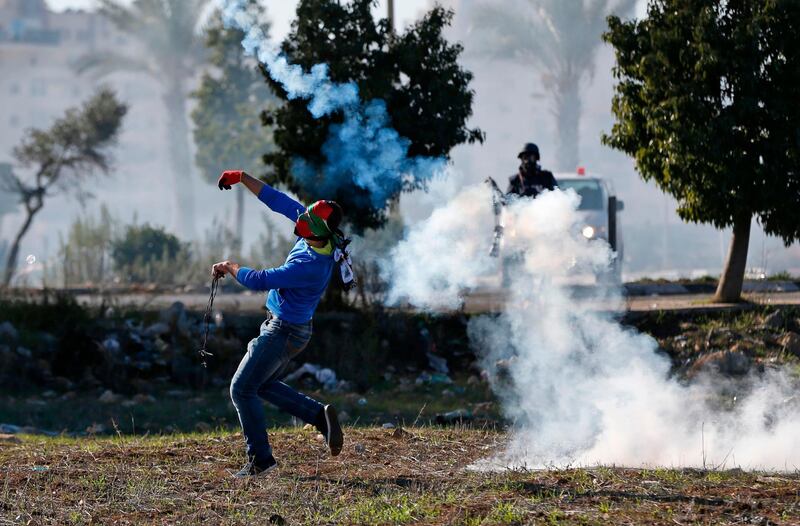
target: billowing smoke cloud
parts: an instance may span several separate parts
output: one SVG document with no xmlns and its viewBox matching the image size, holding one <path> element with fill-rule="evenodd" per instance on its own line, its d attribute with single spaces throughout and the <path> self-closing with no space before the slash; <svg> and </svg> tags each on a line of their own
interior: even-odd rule
<svg viewBox="0 0 800 526">
<path fill-rule="evenodd" d="M 508 283 L 506 306 L 499 315 L 474 317 L 469 324 L 469 336 L 515 429 L 504 452 L 477 465 L 489 469 L 511 466 L 540 467 L 571 464 L 588 465 L 596 464 L 686 466 L 717 466 L 795 470 L 800 464 L 797 438 L 800 434 L 800 413 L 786 401 L 793 393 L 786 379 L 778 373 L 749 379 L 746 386 L 736 385 L 736 402 L 725 380 L 709 377 L 686 386 L 669 377 L 669 359 L 657 353 L 657 343 L 650 337 L 619 325 L 606 310 L 620 299 L 617 289 L 603 286 L 578 292 L 569 283 L 581 275 L 602 273 L 611 259 L 608 247 L 601 241 L 586 241 L 579 233 L 578 197 L 572 192 L 548 192 L 535 200 L 521 199 L 507 208 L 506 243 L 500 261 L 486 258 L 491 239 L 491 216 L 488 189 L 471 186 L 447 200 L 426 221 L 411 227 L 405 240 L 392 252 L 386 270 L 393 287 L 391 297 L 425 308 L 458 305 L 463 291 L 500 272 L 501 260 Z"/>
<path fill-rule="evenodd" d="M 380 100 L 361 102 L 358 87 L 354 82 L 338 83 L 331 80 L 327 64 L 316 64 L 307 73 L 300 65 L 290 64 L 277 45 L 269 40 L 259 26 L 258 16 L 247 8 L 248 0 L 218 0 L 225 24 L 242 30 L 246 35 L 242 43 L 246 53 L 256 57 L 268 70 L 272 78 L 283 86 L 290 99 L 308 99 L 308 110 L 316 118 L 342 111 L 345 120 L 340 124 L 331 126 L 323 151 L 326 161 L 320 168 L 303 159 L 293 160 L 292 174 L 297 180 L 325 192 L 354 185 L 369 191 L 373 207 L 384 208 L 388 199 L 403 189 L 405 184 L 425 182 L 446 164 L 444 159 L 408 156 L 409 141 L 398 134 L 391 126 L 385 103 Z"/>
</svg>

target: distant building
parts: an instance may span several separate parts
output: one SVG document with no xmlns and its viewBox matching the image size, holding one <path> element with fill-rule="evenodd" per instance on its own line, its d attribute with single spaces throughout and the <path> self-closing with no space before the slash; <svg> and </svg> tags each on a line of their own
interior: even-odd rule
<svg viewBox="0 0 800 526">
<path fill-rule="evenodd" d="M 134 56 L 143 52 L 138 42 L 116 29 L 111 21 L 96 13 L 82 10 L 51 11 L 44 0 L 0 0 L 0 162 L 13 162 L 12 152 L 28 128 L 46 128 L 68 108 L 82 104 L 100 84 L 109 84 L 129 107 L 120 138 L 113 152 L 115 163 L 113 178 L 93 189 L 98 201 L 106 201 L 118 216 L 128 222 L 139 209 L 139 217 L 154 223 L 169 225 L 171 218 L 171 188 L 159 191 L 158 173 L 168 166 L 167 133 L 161 86 L 157 80 L 142 73 L 120 72 L 105 77 L 99 82 L 89 74 L 79 75 L 75 69 L 76 60 L 88 53 L 108 50 L 120 55 Z M 26 243 L 46 243 L 45 237 L 50 237 L 50 247 L 56 245 L 56 231 L 64 229 L 80 209 L 74 203 L 64 201 L 61 205 L 45 207 Z M 8 239 L 13 233 L 15 221 L 21 219 L 19 214 L 15 217 L 7 217 L 0 229 L 0 238 Z M 90 201 L 90 211 L 96 207 Z"/>
</svg>

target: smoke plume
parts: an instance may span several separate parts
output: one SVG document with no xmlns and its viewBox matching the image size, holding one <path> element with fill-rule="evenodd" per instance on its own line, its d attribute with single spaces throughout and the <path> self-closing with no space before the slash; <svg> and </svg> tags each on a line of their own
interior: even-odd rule
<svg viewBox="0 0 800 526">
<path fill-rule="evenodd" d="M 307 72 L 300 66 L 289 62 L 276 43 L 270 41 L 259 26 L 258 16 L 247 8 L 248 0 L 218 0 L 226 26 L 238 28 L 246 34 L 242 44 L 247 54 L 254 56 L 266 67 L 272 78 L 283 86 L 290 99 L 307 99 L 309 111 L 315 119 L 337 112 L 343 113 L 344 121 L 340 124 L 330 126 L 329 136 L 322 150 L 326 161 L 323 166 L 316 166 L 304 159 L 294 159 L 291 174 L 300 182 L 326 192 L 355 185 L 369 191 L 373 207 L 383 208 L 389 199 L 407 186 L 415 186 L 426 181 L 446 165 L 443 159 L 408 156 L 409 140 L 400 136 L 391 126 L 385 103 L 380 99 L 362 102 L 356 82 L 338 83 L 331 80 L 327 64 L 316 64 Z"/>
<path fill-rule="evenodd" d="M 551 191 L 534 200 L 520 199 L 507 207 L 506 239 L 501 259 L 487 258 L 491 237 L 490 195 L 484 187 L 469 187 L 446 201 L 425 221 L 413 226 L 387 259 L 386 276 L 394 286 L 390 297 L 424 308 L 458 306 L 463 292 L 504 267 L 508 284 L 506 305 L 500 314 L 473 317 L 468 326 L 470 341 L 481 358 L 513 428 L 507 448 L 501 453 L 476 465 L 484 470 L 513 466 L 537 467 L 594 464 L 731 467 L 794 470 L 800 465 L 797 438 L 800 434 L 800 412 L 791 403 L 792 388 L 782 374 L 772 373 L 734 386 L 715 376 L 685 385 L 669 377 L 669 360 L 657 352 L 657 344 L 652 338 L 620 325 L 609 312 L 609 307 L 621 307 L 619 291 L 610 285 L 576 291 L 569 283 L 579 275 L 604 273 L 612 256 L 604 241 L 586 241 L 579 233 L 578 196 L 573 192 Z"/>
</svg>

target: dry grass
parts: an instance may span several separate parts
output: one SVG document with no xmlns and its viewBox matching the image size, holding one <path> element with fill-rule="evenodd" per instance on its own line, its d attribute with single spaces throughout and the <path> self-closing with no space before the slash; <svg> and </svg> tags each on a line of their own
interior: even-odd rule
<svg viewBox="0 0 800 526">
<path fill-rule="evenodd" d="M 24 436 L 22 443 L 0 445 L 3 478 L 0 488 L 0 524 L 576 524 L 800 524 L 800 475 L 685 470 L 604 468 L 480 473 L 464 469 L 475 460 L 488 456 L 502 444 L 505 435 L 496 431 L 420 428 L 398 438 L 385 429 L 349 429 L 345 449 L 340 457 L 329 458 L 311 430 L 281 429 L 270 434 L 280 465 L 279 472 L 251 480 L 236 480 L 230 476 L 243 462 L 241 436 L 228 433 L 92 439 L 48 439 Z"/>
</svg>

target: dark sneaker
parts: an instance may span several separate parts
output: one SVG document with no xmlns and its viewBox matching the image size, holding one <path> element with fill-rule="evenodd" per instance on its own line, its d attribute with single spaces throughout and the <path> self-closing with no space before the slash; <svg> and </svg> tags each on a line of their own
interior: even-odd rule
<svg viewBox="0 0 800 526">
<path fill-rule="evenodd" d="M 342 450 L 344 439 L 342 430 L 335 410 L 332 405 L 325 405 L 323 411 L 324 419 L 320 417 L 320 422 L 317 428 L 323 436 L 332 456 L 337 456 Z"/>
<path fill-rule="evenodd" d="M 244 478 L 254 476 L 258 476 L 266 474 L 276 469 L 278 464 L 274 458 L 270 457 L 266 462 L 258 462 L 254 460 L 249 460 L 241 470 L 234 474 L 234 477 L 239 478 Z"/>
</svg>

